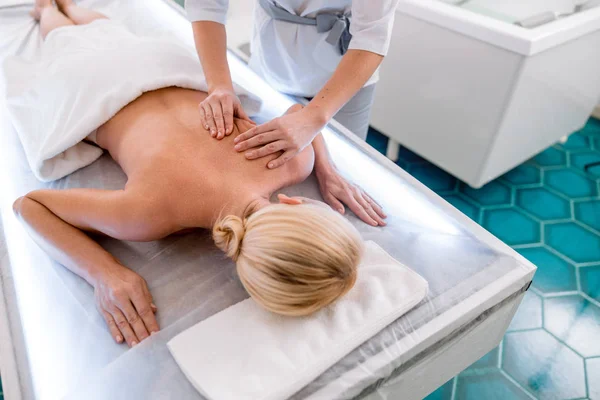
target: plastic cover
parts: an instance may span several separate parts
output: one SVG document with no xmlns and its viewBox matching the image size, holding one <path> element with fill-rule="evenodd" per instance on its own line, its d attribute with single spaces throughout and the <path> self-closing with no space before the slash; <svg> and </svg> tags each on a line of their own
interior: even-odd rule
<svg viewBox="0 0 600 400">
<path fill-rule="evenodd" d="M 126 176 L 107 154 L 93 164 L 49 185 L 37 181 L 29 169 L 15 131 L 6 117 L 5 108 L 0 103 L 0 128 L 2 139 L 0 150 L 0 208 L 7 254 L 0 254 L 2 286 L 9 324 L 11 340 L 0 348 L 12 348 L 15 354 L 1 354 L 14 360 L 18 369 L 18 380 L 5 382 L 25 398 L 112 399 L 202 399 L 182 374 L 165 345 L 178 333 L 248 296 L 236 277 L 233 263 L 214 247 L 207 233 L 194 233 L 149 243 L 136 243 L 100 238 L 100 243 L 126 265 L 141 274 L 147 281 L 159 310 L 157 316 L 162 331 L 132 349 L 115 344 L 95 306 L 92 288 L 84 281 L 54 262 L 33 243 L 12 213 L 11 205 L 16 198 L 38 188 L 90 187 L 115 189 L 124 187 Z M 360 222 L 352 215 L 347 216 L 366 240 L 373 240 L 399 261 L 412 268 L 429 282 L 430 292 L 426 300 L 349 354 L 293 397 L 347 398 L 355 396 L 379 380 L 389 377 L 393 370 L 418 352 L 426 351 L 432 339 L 424 343 L 419 330 L 474 294 L 487 289 L 491 283 L 516 271 L 524 284 L 531 268 L 490 241 L 489 235 L 409 176 L 367 146 L 328 128 L 326 138 L 339 169 L 381 203 L 389 215 L 387 228 L 374 228 Z M 81 5 L 99 10 L 114 18 L 123 20 L 137 33 L 154 35 L 173 34 L 192 45 L 192 35 L 188 22 L 177 10 L 161 0 L 82 0 Z M 28 7 L 0 7 L 0 59 L 13 54 L 33 56 L 41 44 L 38 28 L 27 15 Z M 279 115 L 291 104 L 291 100 L 272 91 L 239 61 L 231 58 L 234 80 L 264 99 L 264 119 Z M 312 177 L 306 182 L 283 191 L 287 194 L 321 198 L 315 181 Z"/>
</svg>

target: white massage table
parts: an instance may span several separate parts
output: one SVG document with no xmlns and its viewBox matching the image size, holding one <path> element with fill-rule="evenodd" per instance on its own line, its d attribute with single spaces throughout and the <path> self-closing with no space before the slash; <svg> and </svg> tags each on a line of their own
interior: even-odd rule
<svg viewBox="0 0 600 400">
<path fill-rule="evenodd" d="M 7 118 L 5 106 L 0 99 L 0 229 L 0 300 L 0 370 L 6 399 L 202 399 L 186 379 L 167 350 L 166 342 L 179 332 L 248 296 L 235 278 L 233 264 L 213 247 L 207 235 L 194 234 L 148 243 L 132 243 L 106 239 L 100 242 L 126 265 L 140 273 L 147 280 L 159 309 L 160 333 L 130 350 L 114 343 L 95 308 L 92 287 L 53 261 L 33 243 L 12 213 L 11 204 L 18 196 L 42 187 L 58 188 L 77 187 L 122 188 L 126 176 L 107 155 L 88 167 L 51 184 L 42 184 L 32 175 L 15 132 Z M 366 144 L 355 140 L 335 122 L 326 129 L 326 139 L 339 168 L 381 202 L 389 215 L 387 228 L 372 228 L 349 216 L 365 239 L 371 239 L 428 280 L 431 292 L 425 301 L 351 353 L 295 395 L 293 399 L 422 398 L 497 345 L 531 281 L 535 267 Z M 180 9 L 168 0 L 82 0 L 82 5 L 94 7 L 117 19 L 123 19 L 134 31 L 158 34 L 169 30 L 183 41 L 192 46 L 191 30 Z M 27 14 L 30 6 L 14 0 L 0 0 L 0 60 L 12 54 L 34 55 L 41 43 L 38 28 Z M 263 120 L 283 113 L 292 100 L 271 90 L 238 59 L 231 54 L 233 79 L 264 99 Z M 290 195 L 320 196 L 313 178 L 286 191 Z"/>
</svg>

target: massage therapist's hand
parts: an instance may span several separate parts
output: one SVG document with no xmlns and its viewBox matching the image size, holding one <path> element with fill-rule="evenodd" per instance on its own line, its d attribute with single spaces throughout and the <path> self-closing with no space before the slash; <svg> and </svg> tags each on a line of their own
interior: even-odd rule
<svg viewBox="0 0 600 400">
<path fill-rule="evenodd" d="M 327 204 L 342 214 L 346 213 L 342 203 L 347 205 L 362 221 L 373 226 L 386 226 L 384 219 L 386 216 L 381 207 L 363 190 L 359 187 L 347 181 L 337 170 L 334 166 L 325 168 L 320 168 L 315 170 L 322 197 Z"/>
<path fill-rule="evenodd" d="M 276 168 L 284 164 L 295 156 L 310 144 L 316 136 L 325 125 L 327 121 L 316 113 L 308 106 L 295 111 L 291 109 L 284 115 L 251 129 L 240 135 L 234 140 L 235 148 L 238 152 L 246 151 L 246 159 L 256 159 L 280 152 L 284 152 L 279 157 L 267 163 L 268 168 Z"/>
<path fill-rule="evenodd" d="M 212 137 L 219 139 L 219 140 L 231 134 L 233 130 L 233 123 L 234 117 L 249 120 L 250 119 L 243 109 L 239 99 L 232 89 L 219 88 L 209 93 L 209 96 L 199 104 L 199 109 L 201 118 L 201 122 L 205 129 L 209 130 Z"/>
<path fill-rule="evenodd" d="M 101 277 L 94 282 L 96 303 L 109 328 L 111 334 L 118 344 L 124 340 L 131 347 L 148 337 L 151 333 L 158 332 L 159 328 L 155 317 L 156 307 L 152 302 L 152 297 L 145 281 L 141 276 L 120 264 L 116 263 L 105 270 Z"/>
</svg>

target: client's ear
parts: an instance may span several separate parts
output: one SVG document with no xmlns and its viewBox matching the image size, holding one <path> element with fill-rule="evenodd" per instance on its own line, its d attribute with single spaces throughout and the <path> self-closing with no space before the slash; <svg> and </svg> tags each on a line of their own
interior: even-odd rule
<svg viewBox="0 0 600 400">
<path fill-rule="evenodd" d="M 278 194 L 278 197 L 280 204 L 297 205 L 303 204 L 301 199 L 288 197 L 287 195 L 283 194 Z"/>
</svg>

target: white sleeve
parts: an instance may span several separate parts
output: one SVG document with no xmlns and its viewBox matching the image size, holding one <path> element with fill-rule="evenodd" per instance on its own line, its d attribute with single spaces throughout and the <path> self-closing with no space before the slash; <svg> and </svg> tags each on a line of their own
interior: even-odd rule
<svg viewBox="0 0 600 400">
<path fill-rule="evenodd" d="M 189 21 L 193 22 L 198 21 L 211 21 L 223 24 L 225 24 L 229 4 L 229 0 L 185 0 L 185 7 Z"/>
<path fill-rule="evenodd" d="M 353 0 L 351 9 L 352 13 L 350 27 L 350 31 L 352 38 L 349 45 L 349 49 L 353 49 L 370 51 L 385 56 L 388 50 L 392 32 L 396 7 L 399 0 Z"/>
</svg>

